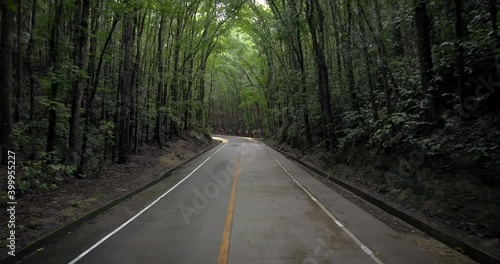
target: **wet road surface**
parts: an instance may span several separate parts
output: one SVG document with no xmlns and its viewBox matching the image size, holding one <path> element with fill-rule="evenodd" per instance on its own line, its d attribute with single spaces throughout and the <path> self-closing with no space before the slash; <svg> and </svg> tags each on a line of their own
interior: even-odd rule
<svg viewBox="0 0 500 264">
<path fill-rule="evenodd" d="M 311 263 L 439 263 L 430 254 L 402 238 L 397 232 L 345 199 L 311 176 L 299 166 L 260 142 L 240 137 L 221 136 L 225 141 L 176 171 L 168 178 L 87 223 L 58 241 L 24 259 L 22 263 L 235 263 Z"/>
</svg>

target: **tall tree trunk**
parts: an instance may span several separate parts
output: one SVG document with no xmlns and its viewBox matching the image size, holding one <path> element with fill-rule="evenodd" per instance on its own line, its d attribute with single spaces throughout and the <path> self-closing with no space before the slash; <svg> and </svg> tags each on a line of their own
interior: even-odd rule
<svg viewBox="0 0 500 264">
<path fill-rule="evenodd" d="M 339 86 L 340 91 L 343 91 L 343 82 L 342 78 L 343 74 L 342 56 L 343 50 L 341 39 L 341 34 L 344 32 L 340 25 L 340 15 L 335 15 L 332 19 L 333 24 L 332 28 L 335 42 L 335 52 L 337 73 L 339 81 L 338 80 Z M 330 1 L 330 6 L 331 14 L 340 14 L 340 10 L 336 2 L 337 1 Z"/>
<path fill-rule="evenodd" d="M 209 55 L 203 55 L 203 58 L 200 67 L 200 74 L 201 76 L 199 82 L 199 91 L 197 99 L 198 105 L 197 107 L 196 105 L 196 120 L 200 123 L 202 128 L 206 128 L 206 120 L 204 120 L 203 108 L 205 107 L 204 101 L 205 97 L 205 76 L 206 66 L 208 58 Z"/>
<path fill-rule="evenodd" d="M 500 79 L 500 38 L 497 19 L 498 15 L 498 0 L 489 0 L 489 10 L 493 36 L 492 46 L 493 54 L 494 68 L 495 72 L 493 75 L 493 80 L 498 83 Z M 492 94 L 492 99 L 490 99 L 490 104 L 494 107 L 498 108 L 500 104 L 500 92 L 498 91 Z"/>
<path fill-rule="evenodd" d="M 300 78 L 301 84 L 300 82 L 301 88 L 302 105 L 304 124 L 306 143 L 308 146 L 312 144 L 312 140 L 309 116 L 309 111 L 308 104 L 306 79 L 306 75 L 304 63 L 304 59 L 301 41 L 300 35 L 300 31 L 298 29 L 297 32 L 298 46 L 300 57 L 299 55 Z"/>
<path fill-rule="evenodd" d="M 175 36 L 175 46 L 173 64 L 173 76 L 171 80 L 171 89 L 170 89 L 172 96 L 172 102 L 177 104 L 178 100 L 178 75 L 180 48 L 180 43 L 181 33 L 182 27 L 180 19 L 177 19 L 177 24 Z M 171 117 L 170 120 L 171 125 L 170 126 L 169 140 L 173 140 L 172 139 L 174 135 L 179 136 L 177 128 L 177 124 L 173 117 Z"/>
<path fill-rule="evenodd" d="M 130 130 L 130 108 L 131 104 L 130 99 L 131 85 L 131 76 L 132 58 L 133 42 L 132 38 L 133 30 L 133 20 L 130 14 L 126 14 L 124 21 L 124 25 L 123 41 L 124 45 L 123 52 L 123 61 L 121 78 L 120 101 L 120 112 L 119 117 L 120 123 L 120 127 L 118 163 L 125 163 L 129 160 Z"/>
<path fill-rule="evenodd" d="M 28 63 L 27 68 L 29 79 L 29 120 L 32 121 L 34 120 L 34 116 L 35 96 L 34 94 L 35 78 L 33 74 L 33 56 L 34 36 L 33 32 L 36 24 L 36 8 L 37 6 L 36 1 L 33 1 L 32 6 L 31 14 L 30 31 L 30 35 L 28 43 L 27 52 L 27 59 Z"/>
<path fill-rule="evenodd" d="M 500 77 L 500 37 L 498 27 L 497 16 L 498 18 L 498 0 L 489 0 L 489 6 L 490 18 L 491 22 L 494 41 L 495 45 L 494 46 L 494 50 L 497 74 L 498 76 L 496 77 Z"/>
<path fill-rule="evenodd" d="M 457 85 L 457 93 L 460 99 L 460 103 L 462 102 L 465 96 L 464 67 L 465 69 L 464 60 L 464 53 L 463 46 L 464 36 L 467 29 L 466 25 L 463 20 L 463 0 L 454 0 L 455 4 L 455 25 L 456 39 L 455 43 L 456 55 L 456 63 Z"/>
<path fill-rule="evenodd" d="M 57 14 L 54 20 L 51 31 L 51 37 L 49 45 L 49 53 L 50 65 L 54 74 L 59 74 L 59 56 L 60 29 L 62 25 L 63 10 L 63 0 L 55 0 L 55 6 L 57 9 Z M 47 143 L 46 152 L 49 153 L 55 150 L 56 139 L 57 135 L 56 129 L 57 117 L 57 110 L 54 106 L 49 111 L 49 116 L 47 138 Z M 49 97 L 52 102 L 56 101 L 59 87 L 59 83 L 56 81 L 52 81 Z"/>
<path fill-rule="evenodd" d="M 371 72 L 371 62 L 368 51 L 368 42 L 365 35 L 366 31 L 365 29 L 364 22 L 361 16 L 361 12 L 358 12 L 359 17 L 358 24 L 359 22 L 359 27 L 362 44 L 363 55 L 365 63 L 365 70 L 368 82 L 369 98 L 370 105 L 372 112 L 373 120 L 375 121 L 379 120 L 375 97 L 374 92 L 374 84 Z M 358 1 L 358 10 L 362 10 L 360 1 Z"/>
<path fill-rule="evenodd" d="M 133 121 L 133 125 L 131 128 L 131 136 L 133 133 L 133 145 L 132 152 L 133 154 L 137 153 L 138 139 L 139 114 L 139 110 L 140 80 L 139 75 L 142 69 L 141 64 L 142 49 L 141 44 L 142 36 L 145 22 L 147 15 L 146 12 L 142 17 L 138 16 L 139 22 L 138 30 L 136 38 L 136 56 L 133 69 L 132 80 L 133 94 L 131 97 L 133 114 L 130 115 Z"/>
<path fill-rule="evenodd" d="M 292 10 L 292 15 L 295 20 L 293 23 L 295 39 L 294 37 L 295 46 L 294 44 L 296 58 L 296 62 L 300 71 L 300 87 L 301 99 L 302 111 L 304 123 L 305 137 L 307 146 L 311 145 L 312 140 L 309 117 L 309 113 L 307 101 L 307 94 L 306 75 L 304 63 L 304 54 L 303 52 L 301 34 L 299 21 L 300 17 L 300 13 L 297 9 L 297 0 L 290 0 L 290 6 Z M 262 126 L 260 128 L 262 131 Z"/>
<path fill-rule="evenodd" d="M 12 147 L 12 87 L 13 69 L 12 69 L 14 46 L 14 39 L 15 35 L 14 26 L 14 11 L 10 9 L 11 7 L 5 4 L 2 7 L 2 15 L 0 53 L 0 94 L 2 95 L 0 98 L 0 133 L 1 163 L 6 165 L 8 160 L 8 152 Z"/>
<path fill-rule="evenodd" d="M 192 91 L 193 83 L 193 73 L 194 61 L 194 57 L 189 58 L 189 62 L 186 75 L 188 78 L 185 92 L 184 93 L 183 101 L 184 109 L 184 121 L 183 130 L 186 131 L 189 129 L 189 123 L 190 115 L 189 117 L 190 109 L 190 103 Z"/>
<path fill-rule="evenodd" d="M 394 53 L 396 56 L 403 57 L 405 56 L 405 46 L 403 40 L 404 42 L 402 31 L 402 25 L 401 21 L 402 19 L 399 14 L 399 13 L 401 9 L 399 0 L 397 0 L 392 2 L 395 6 L 394 11 L 392 14 L 392 20 L 394 25 L 393 29 L 394 33 L 393 37 L 394 47 Z"/>
<path fill-rule="evenodd" d="M 86 162 L 86 155 L 90 130 L 90 121 L 92 117 L 92 104 L 95 96 L 97 92 L 101 70 L 104 60 L 104 56 L 110 43 L 118 22 L 120 19 L 116 14 L 113 18 L 113 21 L 111 27 L 99 56 L 97 67 L 95 70 L 93 68 L 89 68 L 88 72 L 93 71 L 91 82 L 87 90 L 86 103 L 85 108 L 84 119 L 85 119 L 83 132 L 81 156 L 79 169 L 83 168 Z"/>
<path fill-rule="evenodd" d="M 21 111 L 22 101 L 23 81 L 23 66 L 24 62 L 23 49 L 22 35 L 23 31 L 23 0 L 17 0 L 17 22 L 16 35 L 17 33 L 16 40 L 16 58 L 15 62 L 16 68 L 16 96 L 14 111 L 14 121 L 16 122 L 21 120 Z"/>
<path fill-rule="evenodd" d="M 69 138 L 68 161 L 69 165 L 76 165 L 80 164 L 80 153 L 78 153 L 79 148 L 80 126 L 80 112 L 83 89 L 85 83 L 83 76 L 77 76 L 77 77 L 73 84 L 72 91 L 71 114 L 69 132 Z M 88 56 L 88 26 L 89 22 L 90 0 L 80 0 L 79 3 L 81 6 L 80 10 L 81 10 L 80 18 L 78 19 L 80 24 L 75 27 L 76 31 L 75 44 L 75 64 L 81 72 L 85 72 L 87 70 Z M 76 171 L 82 173 L 82 167 Z"/>
<path fill-rule="evenodd" d="M 212 103 L 213 85 L 213 72 L 211 73 L 210 82 L 210 86 L 208 96 L 208 107 L 206 117 L 207 123 L 210 122 L 212 128 L 217 127 L 220 129 L 220 126 L 215 123 L 211 117 L 212 117 L 212 109 L 213 101 Z"/>
<path fill-rule="evenodd" d="M 378 28 L 377 37 L 377 46 L 379 53 L 381 64 L 381 76 L 382 82 L 384 89 L 385 100 L 387 112 L 389 115 L 393 112 L 392 108 L 391 93 L 391 89 L 389 85 L 388 78 L 389 66 L 387 60 L 387 53 L 385 45 L 383 41 L 383 28 L 381 10 L 382 8 L 380 4 L 380 0 L 375 0 L 375 11 L 377 23 L 377 30 Z"/>
<path fill-rule="evenodd" d="M 312 36 L 313 48 L 314 51 L 318 74 L 318 84 L 320 95 L 320 102 L 323 101 L 323 106 L 326 124 L 325 130 L 330 148 L 332 152 L 337 144 L 335 133 L 336 129 L 333 120 L 332 108 L 330 98 L 328 67 L 325 60 L 324 49 L 324 17 L 322 9 L 318 0 L 312 0 L 310 3 L 306 1 L 308 12 L 308 22 Z"/>
<path fill-rule="evenodd" d="M 132 36 L 132 42 L 135 43 L 136 51 L 132 67 L 130 82 L 131 82 L 130 93 L 130 119 L 129 134 L 130 140 L 129 149 L 129 153 L 134 153 L 133 146 L 134 141 L 135 143 L 135 129 L 137 122 L 137 112 L 136 101 L 137 89 L 138 78 L 137 74 L 139 73 L 140 63 L 141 49 L 140 44 L 144 18 L 145 18 L 145 14 L 143 17 L 140 13 L 135 14 L 133 21 L 134 26 L 134 30 Z"/>
<path fill-rule="evenodd" d="M 164 85 L 164 76 L 163 45 L 163 36 L 164 24 L 165 24 L 164 20 L 164 16 L 161 16 L 158 37 L 158 63 L 159 79 L 157 87 L 156 104 L 156 109 L 155 126 L 154 131 L 153 142 L 157 144 L 160 148 L 162 147 L 161 136 L 160 138 L 161 130 L 162 111 L 161 109 L 162 105 L 162 101 L 165 83 Z"/>
<path fill-rule="evenodd" d="M 430 100 L 428 104 L 429 108 L 426 114 L 426 119 L 429 121 L 434 121 L 436 117 L 435 109 L 434 88 L 432 87 L 433 71 L 433 67 L 431 43 L 431 39 L 430 34 L 431 28 L 426 5 L 426 0 L 415 0 L 415 20 L 417 35 L 417 40 L 418 52 L 422 90 L 423 94 Z"/>
<path fill-rule="evenodd" d="M 347 44 L 345 53 L 346 63 L 346 68 L 348 80 L 349 94 L 351 98 L 352 108 L 360 114 L 361 114 L 361 111 L 355 85 L 354 71 L 353 60 L 353 51 L 354 53 L 352 37 L 353 20 L 352 16 L 353 10 L 351 7 L 351 3 L 349 0 L 346 5 L 347 20 L 347 24 L 346 26 L 347 30 L 347 34 L 345 36 Z"/>
</svg>

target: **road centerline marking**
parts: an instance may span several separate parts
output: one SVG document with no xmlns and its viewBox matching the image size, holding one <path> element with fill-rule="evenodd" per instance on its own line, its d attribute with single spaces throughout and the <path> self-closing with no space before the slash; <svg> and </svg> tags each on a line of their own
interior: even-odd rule
<svg viewBox="0 0 500 264">
<path fill-rule="evenodd" d="M 180 181 L 172 187 L 143 209 L 124 223 L 103 238 L 89 248 L 74 259 L 68 264 L 73 264 L 77 262 L 90 252 L 109 238 L 115 234 L 150 208 L 169 193 L 175 188 L 187 179 L 199 169 L 203 165 L 214 156 L 228 144 L 226 143 L 221 147 L 214 153 L 206 159 L 185 177 Z"/>
<path fill-rule="evenodd" d="M 384 264 L 374 253 L 349 230 L 317 199 L 291 174 L 268 150 L 265 150 L 267 153 L 282 169 L 313 201 L 344 231 L 366 254 L 370 256 L 375 263 L 380 264 Z"/>
<path fill-rule="evenodd" d="M 228 208 L 226 216 L 226 219 L 223 232 L 221 245 L 220 247 L 218 259 L 218 264 L 227 264 L 228 260 L 229 249 L 230 235 L 231 237 L 232 222 L 234 211 L 236 192 L 236 190 L 238 179 L 240 160 L 242 147 L 242 143 L 241 143 L 237 161 L 235 170 L 235 174 L 232 187 Z"/>
</svg>

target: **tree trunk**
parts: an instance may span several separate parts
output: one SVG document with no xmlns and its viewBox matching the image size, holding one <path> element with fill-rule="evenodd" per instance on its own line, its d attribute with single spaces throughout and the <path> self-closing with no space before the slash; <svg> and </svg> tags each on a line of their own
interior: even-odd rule
<svg viewBox="0 0 500 264">
<path fill-rule="evenodd" d="M 308 22 L 312 36 L 313 48 L 314 51 L 318 74 L 318 84 L 320 96 L 320 102 L 323 101 L 323 106 L 326 124 L 325 130 L 330 148 L 332 152 L 337 144 L 335 133 L 336 129 L 333 120 L 332 110 L 330 98 L 328 67 L 325 60 L 324 49 L 324 18 L 322 9 L 318 0 L 314 0 L 310 2 L 312 3 L 306 2 L 308 11 Z"/>
<path fill-rule="evenodd" d="M 497 18 L 498 16 L 498 0 L 489 0 L 489 6 L 490 16 L 494 41 L 495 45 L 494 46 L 494 50 L 497 74 L 498 76 L 496 77 L 500 77 L 500 36 L 498 30 Z"/>
<path fill-rule="evenodd" d="M 297 30 L 298 44 L 299 51 L 300 57 L 299 55 L 300 75 L 301 82 L 300 84 L 302 88 L 301 91 L 303 114 L 304 124 L 306 143 L 308 146 L 312 144 L 311 127 L 310 129 L 309 113 L 307 95 L 306 75 L 304 63 L 303 53 L 299 29 Z"/>
<path fill-rule="evenodd" d="M 59 52 L 60 30 L 63 14 L 63 0 L 55 0 L 55 6 L 57 9 L 57 15 L 52 26 L 51 33 L 51 37 L 49 45 L 49 53 L 50 65 L 54 74 L 59 74 Z M 47 138 L 47 143 L 46 152 L 49 153 L 55 150 L 56 139 L 57 135 L 56 129 L 57 117 L 57 110 L 55 106 L 52 106 L 49 111 L 49 116 Z M 51 85 L 51 90 L 49 96 L 51 103 L 57 101 L 57 97 L 59 86 L 58 81 L 53 81 Z"/>
<path fill-rule="evenodd" d="M 0 132 L 1 164 L 7 165 L 8 161 L 8 153 L 12 147 L 12 85 L 13 71 L 12 67 L 14 47 L 14 38 L 15 34 L 14 27 L 14 12 L 5 3 L 2 7 L 2 17 L 0 47 L 0 94 L 2 95 L 0 98 Z"/>
<path fill-rule="evenodd" d="M 293 18 L 297 20 L 293 23 L 295 36 L 294 40 L 296 44 L 293 46 L 295 47 L 296 59 L 300 73 L 300 90 L 299 88 L 301 98 L 300 102 L 302 106 L 302 111 L 304 123 L 305 137 L 307 146 L 311 145 L 312 141 L 311 131 L 310 126 L 308 105 L 307 98 L 307 94 L 306 75 L 304 63 L 304 54 L 303 52 L 301 34 L 299 21 L 300 17 L 300 14 L 297 9 L 297 0 L 290 0 L 290 4 L 293 14 Z M 262 131 L 262 124 L 260 128 Z"/>
<path fill-rule="evenodd" d="M 165 84 L 164 83 L 164 76 L 163 45 L 163 40 L 164 20 L 164 16 L 162 16 L 160 22 L 158 37 L 158 65 L 159 79 L 157 87 L 156 108 L 156 114 L 153 141 L 155 143 L 161 148 L 162 146 L 160 134 L 162 114 L 161 108 L 162 104 L 162 100 L 164 89 Z"/>
<path fill-rule="evenodd" d="M 17 27 L 16 31 L 17 35 L 16 38 L 16 58 L 15 62 L 16 68 L 16 97 L 14 111 L 14 121 L 16 122 L 21 120 L 21 110 L 22 102 L 23 80 L 23 66 L 24 62 L 23 49 L 22 37 L 23 27 L 23 0 L 17 0 Z"/>
<path fill-rule="evenodd" d="M 436 117 L 434 101 L 434 88 L 432 87 L 433 71 L 433 67 L 431 43 L 430 34 L 431 28 L 427 11 L 425 0 L 415 0 L 415 20 L 417 35 L 417 42 L 420 70 L 422 90 L 423 93 L 429 100 L 428 104 L 429 108 L 426 114 L 426 119 L 429 121 L 434 121 Z"/>
<path fill-rule="evenodd" d="M 374 84 L 373 79 L 371 73 L 371 62 L 368 51 L 368 44 L 365 33 L 366 33 L 364 23 L 361 17 L 361 12 L 359 12 L 359 27 L 362 44 L 363 55 L 365 63 L 365 70 L 368 82 L 369 98 L 370 105 L 372 112 L 373 120 L 375 121 L 379 120 L 375 97 L 374 92 Z M 360 11 L 362 8 L 360 3 L 358 0 L 358 7 Z"/>
<path fill-rule="evenodd" d="M 493 43 L 492 47 L 493 53 L 494 68 L 495 72 L 494 71 L 493 78 L 494 82 L 498 83 L 500 79 L 500 36 L 498 30 L 498 24 L 497 20 L 498 14 L 498 0 L 489 0 L 489 10 L 493 36 Z M 493 93 L 489 105 L 498 108 L 500 105 L 500 93 L 497 89 L 497 92 Z"/>
<path fill-rule="evenodd" d="M 393 2 L 395 6 L 395 10 L 392 15 L 392 19 L 394 24 L 393 32 L 394 31 L 393 39 L 394 45 L 394 53 L 396 56 L 403 57 L 405 56 L 405 48 L 403 36 L 401 26 L 402 28 L 402 26 L 401 22 L 402 18 L 398 16 L 397 12 L 401 12 L 401 8 L 400 5 L 399 0 L 395 0 L 397 1 L 393 1 Z"/>
<path fill-rule="evenodd" d="M 124 26 L 123 41 L 124 45 L 123 52 L 123 61 L 121 78 L 120 101 L 120 113 L 119 117 L 120 123 L 120 133 L 119 144 L 118 163 L 122 164 L 127 162 L 129 157 L 130 133 L 130 108 L 131 104 L 130 100 L 131 84 L 131 76 L 132 58 L 133 42 L 132 38 L 133 30 L 133 26 L 132 19 L 130 14 L 126 14 L 124 21 Z"/>
<path fill-rule="evenodd" d="M 355 85 L 354 71 L 353 60 L 353 51 L 354 53 L 352 37 L 353 20 L 352 15 L 353 11 L 351 7 L 351 3 L 352 2 L 348 1 L 346 7 L 347 17 L 347 23 L 346 27 L 347 29 L 347 33 L 345 36 L 347 44 L 345 53 L 346 63 L 345 61 L 346 67 L 348 80 L 349 94 L 350 98 L 351 96 L 351 101 L 353 109 L 359 113 L 357 114 L 361 114 L 361 111 Z"/>
<path fill-rule="evenodd" d="M 465 96 L 464 67 L 465 69 L 464 60 L 464 53 L 463 46 L 464 36 L 467 29 L 466 25 L 464 24 L 463 17 L 463 0 L 454 0 L 455 4 L 455 25 L 456 39 L 455 43 L 456 55 L 457 93 L 460 99 L 460 103 L 462 103 Z"/>
<path fill-rule="evenodd" d="M 111 28 L 108 34 L 103 47 L 99 56 L 98 64 L 96 70 L 88 68 L 89 70 L 94 70 L 92 76 L 92 83 L 88 87 L 85 110 L 84 119 L 85 119 L 84 126 L 82 141 L 82 146 L 80 164 L 79 169 L 83 168 L 86 162 L 86 154 L 88 143 L 88 139 L 90 131 L 90 120 L 92 116 L 92 104 L 95 96 L 97 92 L 97 88 L 99 83 L 99 78 L 104 59 L 104 56 L 111 41 L 112 36 L 119 20 L 118 16 L 114 16 Z"/>
<path fill-rule="evenodd" d="M 33 32 L 36 24 L 36 1 L 33 1 L 31 14 L 30 35 L 28 43 L 27 51 L 27 55 L 28 65 L 27 65 L 29 80 L 29 116 L 29 120 L 32 121 L 34 120 L 34 113 L 35 97 L 34 92 L 35 78 L 33 74 L 33 56 L 34 36 Z"/>
<path fill-rule="evenodd" d="M 146 12 L 140 20 L 140 22 L 136 38 L 136 56 L 135 60 L 133 73 L 132 77 L 133 95 L 131 98 L 132 102 L 133 115 L 130 116 L 133 120 L 133 125 L 130 133 L 133 134 L 133 145 L 132 152 L 133 154 L 137 153 L 138 141 L 139 114 L 139 107 L 140 85 L 140 81 L 139 74 L 141 74 L 142 66 L 141 60 L 142 52 L 141 42 L 145 21 L 147 16 Z"/>
<path fill-rule="evenodd" d="M 68 162 L 71 165 L 75 165 L 80 164 L 80 153 L 78 153 L 79 148 L 80 126 L 80 112 L 82 96 L 82 90 L 84 86 L 84 80 L 83 76 L 77 76 L 75 81 L 73 84 L 72 94 L 71 113 L 69 132 L 69 137 Z M 88 30 L 89 18 L 90 0 L 80 0 L 81 10 L 81 14 L 79 20 L 80 24 L 75 27 L 76 31 L 75 44 L 75 64 L 81 72 L 87 71 L 88 55 Z M 82 172 L 81 169 L 76 171 Z"/>
<path fill-rule="evenodd" d="M 178 75 L 180 48 L 180 41 L 182 27 L 180 19 L 177 19 L 177 26 L 175 36 L 175 46 L 173 64 L 173 76 L 171 82 L 171 90 L 170 88 L 172 98 L 172 102 L 176 103 L 178 100 Z M 170 119 L 171 126 L 170 124 L 169 140 L 172 140 L 174 135 L 179 136 L 177 127 L 177 123 L 172 116 Z"/>
<path fill-rule="evenodd" d="M 380 58 L 381 64 L 381 73 L 382 83 L 384 87 L 384 91 L 387 113 L 390 114 L 393 112 L 392 107 L 392 103 L 390 95 L 391 95 L 391 89 L 389 85 L 388 79 L 388 75 L 389 67 L 387 60 L 387 53 L 385 45 L 383 41 L 382 31 L 383 29 L 382 19 L 381 12 L 380 0 L 375 0 L 375 9 L 377 24 L 377 30 L 378 28 L 377 37 L 377 47 L 379 51 Z"/>
</svg>

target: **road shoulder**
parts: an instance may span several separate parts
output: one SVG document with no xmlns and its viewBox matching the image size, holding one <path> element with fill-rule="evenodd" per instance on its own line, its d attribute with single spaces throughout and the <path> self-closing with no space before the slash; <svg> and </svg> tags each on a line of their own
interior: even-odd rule
<svg viewBox="0 0 500 264">
<path fill-rule="evenodd" d="M 298 180 L 302 184 L 322 202 L 329 211 L 333 214 L 358 237 L 364 242 L 378 255 L 383 259 L 393 263 L 412 263 L 411 261 L 420 260 L 414 263 L 429 263 L 428 259 L 436 258 L 445 263 L 476 263 L 465 256 L 451 249 L 445 245 L 431 238 L 400 220 L 365 202 L 351 193 L 333 184 L 328 184 L 323 177 L 315 176 L 312 172 L 290 160 L 273 149 L 267 148 Z M 395 229 L 391 227 L 395 225 L 403 227 L 411 233 L 401 232 L 401 228 Z M 353 203 L 351 198 L 347 200 L 345 196 L 352 197 L 356 197 L 356 200 L 363 201 L 363 204 L 359 202 Z"/>
</svg>

